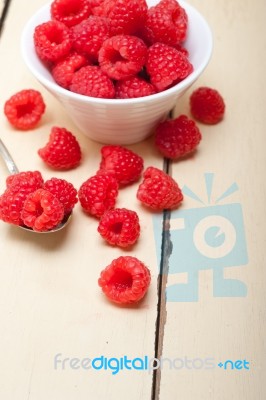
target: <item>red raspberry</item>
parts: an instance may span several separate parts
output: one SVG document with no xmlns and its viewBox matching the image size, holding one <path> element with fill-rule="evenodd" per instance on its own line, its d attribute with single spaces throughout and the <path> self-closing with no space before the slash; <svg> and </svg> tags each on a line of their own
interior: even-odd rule
<svg viewBox="0 0 266 400">
<path fill-rule="evenodd" d="M 10 175 L 6 180 L 7 188 L 4 193 L 0 197 L 0 219 L 5 222 L 17 225 L 23 225 L 23 222 L 21 218 L 21 211 L 23 207 L 25 201 L 29 194 L 42 187 L 43 183 L 43 180 L 40 173 L 37 171 L 28 171 L 26 172 L 22 172 L 14 175 Z"/>
<path fill-rule="evenodd" d="M 224 101 L 222 97 L 218 91 L 214 89 L 206 87 L 200 87 L 191 94 L 190 101 L 190 107 L 192 116 L 199 121 L 206 124 L 215 124 L 219 122 L 223 119 L 225 111 L 225 105 Z"/>
<path fill-rule="evenodd" d="M 22 130 L 28 130 L 33 128 L 37 125 L 41 118 L 44 112 L 46 107 L 42 96 L 40 92 L 32 89 L 25 89 L 15 94 L 8 99 L 5 103 L 4 108 L 4 112 L 10 124 L 16 128 Z"/>
<path fill-rule="evenodd" d="M 118 80 L 127 78 L 139 72 L 145 64 L 147 57 L 147 47 L 141 39 L 134 36 L 124 35 L 118 35 L 110 38 L 105 41 L 102 46 L 99 53 L 99 64 L 103 71 L 111 78 Z"/>
<path fill-rule="evenodd" d="M 75 72 L 81 68 L 89 63 L 85 56 L 75 53 L 71 53 L 71 54 L 61 61 L 60 61 L 53 67 L 51 72 L 53 77 L 57 84 L 66 89 L 69 89 L 69 87 L 72 81 Z"/>
<path fill-rule="evenodd" d="M 80 163 L 81 159 L 81 150 L 78 142 L 74 135 L 65 128 L 53 127 L 50 134 L 48 143 L 42 148 L 37 151 L 39 155 L 47 165 L 53 168 L 61 170 L 65 170 L 74 168 Z"/>
<path fill-rule="evenodd" d="M 159 151 L 166 157 L 172 159 L 176 159 L 184 156 L 188 154 L 194 150 L 198 145 L 201 139 L 201 134 L 198 128 L 193 120 L 188 119 L 188 116 L 182 115 L 177 118 L 173 120 L 168 120 L 161 123 L 157 126 L 155 133 L 155 144 Z"/>
<path fill-rule="evenodd" d="M 21 217 L 25 225 L 26 226 L 31 228 L 36 231 L 47 231 L 52 229 L 56 227 L 62 220 L 64 216 L 64 207 L 56 197 L 48 191 L 43 189 L 39 189 L 34 192 L 28 195 L 24 203 L 21 213 Z"/>
<path fill-rule="evenodd" d="M 118 184 L 116 180 L 113 176 L 106 174 L 93 176 L 83 183 L 78 191 L 78 195 L 80 203 L 83 209 L 88 213 L 99 218 L 107 211 L 111 209 L 115 206 L 116 199 L 118 195 Z"/>
<path fill-rule="evenodd" d="M 43 188 L 51 193 L 63 204 L 64 208 L 64 214 L 66 215 L 70 214 L 75 205 L 78 201 L 77 195 L 77 191 L 71 183 L 63 179 L 53 178 L 51 178 L 44 183 Z"/>
<path fill-rule="evenodd" d="M 156 93 L 156 89 L 155 88 L 152 84 L 141 78 L 137 76 L 134 76 L 127 79 L 122 80 L 118 81 L 115 88 L 116 90 L 116 98 L 121 99 L 134 98 L 148 96 Z"/>
<path fill-rule="evenodd" d="M 176 84 L 181 81 L 189 75 L 193 71 L 193 67 L 185 56 L 179 51 L 174 48 L 162 43 L 156 43 L 148 49 L 147 71 L 150 76 L 151 82 L 160 92 Z"/>
<path fill-rule="evenodd" d="M 124 147 L 120 146 L 110 145 L 106 145 L 101 148 L 102 161 L 101 160 L 99 173 L 106 172 L 113 175 L 116 179 L 120 185 L 126 185 L 134 182 L 138 180 L 141 174 L 143 167 L 143 159 L 139 155 L 128 149 Z"/>
<path fill-rule="evenodd" d="M 27 172 L 22 172 L 8 176 L 6 180 L 6 184 L 7 188 L 12 187 L 10 186 L 21 188 L 19 187 L 23 187 L 32 188 L 32 192 L 43 186 L 43 181 L 44 183 L 41 173 L 38 171 L 25 171 Z"/>
<path fill-rule="evenodd" d="M 98 61 L 98 57 L 99 51 L 104 41 L 109 38 L 109 23 L 107 19 L 95 16 L 91 16 L 90 18 L 73 27 L 72 31 L 73 47 L 77 52 L 84 54 L 93 60 Z"/>
<path fill-rule="evenodd" d="M 148 167 L 144 173 L 144 180 L 140 185 L 137 192 L 137 197 L 142 203 L 151 208 L 155 210 L 172 209 L 176 208 L 180 204 L 183 199 L 182 193 L 178 185 L 174 179 L 162 171 L 154 167 Z"/>
<path fill-rule="evenodd" d="M 139 218 L 136 212 L 124 208 L 110 210 L 104 213 L 100 220 L 98 231 L 101 235 L 108 243 L 112 245 L 116 245 L 120 247 L 127 247 L 133 245 L 137 240 L 139 238 L 140 232 Z"/>
<path fill-rule="evenodd" d="M 174 0 L 161 0 L 158 5 L 149 9 L 146 23 L 144 29 L 144 34 L 149 43 L 153 44 L 154 43 L 159 42 L 174 46 L 184 41 L 186 37 L 187 30 L 188 18 L 185 10 Z"/>
<path fill-rule="evenodd" d="M 36 27 L 34 33 L 34 43 L 36 52 L 40 59 L 45 62 L 55 62 L 64 57 L 68 55 L 72 46 L 69 28 L 64 24 L 58 21 L 54 20 L 52 21 L 44 22 Z"/>
<path fill-rule="evenodd" d="M 113 83 L 109 77 L 102 71 L 100 67 L 96 66 L 87 66 L 82 68 L 74 74 L 70 88 L 71 91 L 84 95 L 99 98 L 114 98 L 115 94 L 115 91 Z"/>
<path fill-rule="evenodd" d="M 69 27 L 79 24 L 83 20 L 89 17 L 92 13 L 90 3 L 86 0 L 54 0 L 51 5 L 51 15 L 52 19 L 54 19 L 63 23 Z"/>
<path fill-rule="evenodd" d="M 105 0 L 100 6 L 97 11 L 97 15 L 104 16 L 110 19 L 111 33 L 112 36 L 121 34 L 132 35 L 137 34 L 140 29 L 142 28 L 145 23 L 147 16 L 147 12 L 148 8 L 145 0 Z"/>
<path fill-rule="evenodd" d="M 112 261 L 101 273 L 98 283 L 105 295 L 112 301 L 119 304 L 126 304 L 135 303 L 141 300 L 145 295 L 150 284 L 151 278 L 149 269 L 141 261 L 134 257 L 130 256 L 122 256 Z"/>
</svg>

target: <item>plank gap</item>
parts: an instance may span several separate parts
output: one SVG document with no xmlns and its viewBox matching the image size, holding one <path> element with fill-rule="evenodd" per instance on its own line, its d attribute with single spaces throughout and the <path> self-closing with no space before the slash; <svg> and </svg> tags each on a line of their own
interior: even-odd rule
<svg viewBox="0 0 266 400">
<path fill-rule="evenodd" d="M 170 227 L 171 211 L 165 209 L 163 213 L 162 232 L 161 252 L 160 267 L 160 272 L 158 278 L 157 284 L 158 288 L 158 295 L 157 314 L 155 336 L 155 345 L 154 358 L 159 359 L 161 358 L 163 349 L 164 334 L 164 330 L 166 322 L 167 315 L 166 302 L 166 296 L 165 296 L 169 267 L 169 258 L 172 252 L 172 244 L 170 231 Z M 158 400 L 160 391 L 161 372 L 160 368 L 153 370 L 152 390 L 151 395 L 151 400 Z M 163 170 L 169 175 L 171 175 L 171 163 L 169 159 L 164 159 Z M 169 117 L 172 117 L 172 111 L 169 115 Z"/>
</svg>

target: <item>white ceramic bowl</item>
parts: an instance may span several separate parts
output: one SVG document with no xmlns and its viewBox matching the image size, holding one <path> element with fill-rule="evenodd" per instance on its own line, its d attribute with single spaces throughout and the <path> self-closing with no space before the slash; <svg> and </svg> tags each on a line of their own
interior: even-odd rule
<svg viewBox="0 0 266 400">
<path fill-rule="evenodd" d="M 60 101 L 78 128 L 88 137 L 98 142 L 104 143 L 125 145 L 138 142 L 149 136 L 157 123 L 166 117 L 169 112 L 176 104 L 177 100 L 197 79 L 202 73 L 210 59 L 212 51 L 212 33 L 205 19 L 197 10 L 186 2 L 179 0 L 180 5 L 185 8 L 188 15 L 189 23 L 188 35 L 185 45 L 190 55 L 190 60 L 195 70 L 185 79 L 175 86 L 165 91 L 147 97 L 132 99 L 101 99 L 84 96 L 68 91 L 56 84 L 49 72 L 36 55 L 33 40 L 33 32 L 37 25 L 50 19 L 50 3 L 41 8 L 28 22 L 23 31 L 21 44 L 23 59 L 30 70 L 40 83 Z M 149 6 L 155 5 L 160 0 L 147 0 Z"/>
</svg>

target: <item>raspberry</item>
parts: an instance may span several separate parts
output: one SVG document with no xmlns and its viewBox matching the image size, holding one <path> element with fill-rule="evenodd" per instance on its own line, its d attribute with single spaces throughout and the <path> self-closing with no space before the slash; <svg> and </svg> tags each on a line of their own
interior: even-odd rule
<svg viewBox="0 0 266 400">
<path fill-rule="evenodd" d="M 26 226 L 31 228 L 36 231 L 47 231 L 52 229 L 56 227 L 62 220 L 64 216 L 64 207 L 56 197 L 48 191 L 43 189 L 39 189 L 34 192 L 28 195 L 24 203 L 21 213 L 21 217 L 25 225 Z"/>
<path fill-rule="evenodd" d="M 78 201 L 77 195 L 77 191 L 71 183 L 63 179 L 53 178 L 50 179 L 44 182 L 43 188 L 51 193 L 63 204 L 64 208 L 64 214 L 67 215 L 71 212 L 75 205 Z"/>
<path fill-rule="evenodd" d="M 183 199 L 182 193 L 177 183 L 168 175 L 162 171 L 154 167 L 148 167 L 144 173 L 144 180 L 140 185 L 137 192 L 137 197 L 142 203 L 151 208 L 155 210 L 172 209 L 176 208 L 180 204 Z"/>
<path fill-rule="evenodd" d="M 198 128 L 193 120 L 188 119 L 188 116 L 182 115 L 177 118 L 173 120 L 168 120 L 161 123 L 157 126 L 155 134 L 155 144 L 161 153 L 166 157 L 172 159 L 176 159 L 184 156 L 195 150 L 201 139 L 201 134 Z"/>
<path fill-rule="evenodd" d="M 103 43 L 109 36 L 109 24 L 107 19 L 95 16 L 91 16 L 90 18 L 86 20 L 75 26 L 72 30 L 73 48 L 78 52 L 84 54 L 93 60 L 97 61 L 98 57 L 99 51 Z"/>
<path fill-rule="evenodd" d="M 126 185 L 134 182 L 138 180 L 141 174 L 143 167 L 143 159 L 139 155 L 128 149 L 121 146 L 110 145 L 106 145 L 101 148 L 102 161 L 101 160 L 99 173 L 106 172 L 113 175 L 116 179 L 120 185 Z"/>
<path fill-rule="evenodd" d="M 74 52 L 74 53 L 69 54 L 66 58 L 61 61 L 60 61 L 53 67 L 51 72 L 53 77 L 57 84 L 66 89 L 69 89 L 69 87 L 72 81 L 75 72 L 85 65 L 88 65 L 88 61 L 84 55 L 78 54 Z"/>
<path fill-rule="evenodd" d="M 161 0 L 158 5 L 149 9 L 146 23 L 144 29 L 144 34 L 149 43 L 153 44 L 154 43 L 159 42 L 174 46 L 184 41 L 186 37 L 187 30 L 188 18 L 185 10 L 174 0 Z"/>
<path fill-rule="evenodd" d="M 142 27 L 145 23 L 147 16 L 147 12 L 148 8 L 145 0 L 106 0 L 99 6 L 97 14 L 98 15 L 104 16 L 110 19 L 111 32 L 111 36 L 123 34 L 129 35 L 136 34 Z"/>
<path fill-rule="evenodd" d="M 80 163 L 81 159 L 81 150 L 78 142 L 74 135 L 65 128 L 53 127 L 50 134 L 48 143 L 42 148 L 37 151 L 39 155 L 47 165 L 53 168 L 61 170 L 65 170 L 74 168 Z"/>
<path fill-rule="evenodd" d="M 127 247 L 133 245 L 137 240 L 139 238 L 140 232 L 139 218 L 136 212 L 124 208 L 120 209 L 118 208 L 116 209 L 110 210 L 104 213 L 100 220 L 98 231 L 101 235 L 108 243 L 112 245 L 116 245 L 122 247 Z"/>
<path fill-rule="evenodd" d="M 28 171 L 26 172 L 22 172 L 14 175 L 10 175 L 6 180 L 7 188 L 4 193 L 0 197 L 0 219 L 5 222 L 17 225 L 23 225 L 23 222 L 21 218 L 21 211 L 25 201 L 28 195 L 43 186 L 43 179 L 39 171 Z"/>
<path fill-rule="evenodd" d="M 145 64 L 147 57 L 147 47 L 141 39 L 134 36 L 124 35 L 118 35 L 110 38 L 105 41 L 102 46 L 99 53 L 99 64 L 103 71 L 111 78 L 118 80 L 127 78 L 139 72 Z"/>
<path fill-rule="evenodd" d="M 147 71 L 150 76 L 151 82 L 160 92 L 176 84 L 181 81 L 185 78 L 193 71 L 193 67 L 185 56 L 179 51 L 174 48 L 162 43 L 156 43 L 148 49 Z"/>
<path fill-rule="evenodd" d="M 118 81 L 115 88 L 116 90 L 116 98 L 122 99 L 133 98 L 148 96 L 156 93 L 156 89 L 155 88 L 152 84 L 141 78 L 137 76 L 134 76 L 127 79 L 122 80 Z"/>
<path fill-rule="evenodd" d="M 36 27 L 34 33 L 34 43 L 36 52 L 40 59 L 45 62 L 55 62 L 69 54 L 72 44 L 69 28 L 61 22 L 54 20 L 52 21 L 44 22 Z"/>
<path fill-rule="evenodd" d="M 79 201 L 83 209 L 88 213 L 99 218 L 107 211 L 114 208 L 117 196 L 118 196 L 118 184 L 116 180 L 113 176 L 106 174 L 96 175 L 91 177 L 82 184 L 78 192 Z"/>
<path fill-rule="evenodd" d="M 8 176 L 6 180 L 6 184 L 7 188 L 13 187 L 22 188 L 26 187 L 28 188 L 32 188 L 32 191 L 42 187 L 44 182 L 41 173 L 38 171 L 25 171 L 11 175 Z"/>
<path fill-rule="evenodd" d="M 82 68 L 74 74 L 70 88 L 71 91 L 84 95 L 99 98 L 114 98 L 115 94 L 115 91 L 113 83 L 109 77 L 97 66 L 87 66 Z"/>
<path fill-rule="evenodd" d="M 134 257 L 130 256 L 122 256 L 112 261 L 101 273 L 98 283 L 105 295 L 112 301 L 119 304 L 126 304 L 135 303 L 141 300 L 145 295 L 150 284 L 151 278 L 149 269 L 141 261 Z"/>
<path fill-rule="evenodd" d="M 83 20 L 87 19 L 91 13 L 91 8 L 90 3 L 86 0 L 54 0 L 51 5 L 51 15 L 52 19 L 54 19 L 63 23 L 69 27 L 79 24 Z"/>
<path fill-rule="evenodd" d="M 217 90 L 207 87 L 200 87 L 191 94 L 190 101 L 190 108 L 192 116 L 199 121 L 206 124 L 215 124 L 219 122 L 223 119 L 225 111 L 225 104 L 223 98 Z"/>
<path fill-rule="evenodd" d="M 22 130 L 28 130 L 33 128 L 37 125 L 41 118 L 44 112 L 46 107 L 41 94 L 39 91 L 31 89 L 25 89 L 15 94 L 8 99 L 5 103 L 4 108 L 4 112 L 10 124 L 16 128 Z"/>
</svg>

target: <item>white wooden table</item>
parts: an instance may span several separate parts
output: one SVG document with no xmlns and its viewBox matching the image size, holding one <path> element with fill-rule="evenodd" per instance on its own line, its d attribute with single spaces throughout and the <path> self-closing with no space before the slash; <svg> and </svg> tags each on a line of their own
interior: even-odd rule
<svg viewBox="0 0 266 400">
<path fill-rule="evenodd" d="M 265 376 L 266 279 L 265 222 L 265 120 L 266 84 L 265 27 L 266 3 L 262 0 L 254 2 L 190 0 L 208 19 L 214 35 L 214 52 L 210 64 L 200 79 L 176 106 L 176 115 L 189 112 L 188 101 L 191 91 L 201 84 L 219 89 L 227 105 L 225 121 L 215 126 L 199 125 L 203 135 L 203 141 L 196 156 L 181 162 L 168 163 L 163 161 L 154 148 L 152 138 L 130 147 L 144 157 L 146 164 L 167 169 L 184 189 L 185 201 L 180 211 L 164 215 L 170 222 L 163 234 L 162 255 L 160 251 L 162 238 L 160 219 L 143 209 L 135 198 L 137 184 L 120 192 L 118 206 L 130 207 L 139 213 L 142 229 L 141 239 L 130 253 L 145 262 L 151 269 L 152 283 L 147 296 L 139 308 L 122 308 L 114 306 L 104 299 L 97 285 L 98 274 L 104 267 L 121 254 L 121 250 L 106 246 L 96 233 L 97 221 L 85 215 L 78 205 L 69 229 L 50 236 L 34 235 L 0 223 L 0 398 L 7 400 L 84 400 L 89 398 L 100 400 L 126 399 L 197 400 L 262 400 L 266 399 Z M 21 32 L 27 20 L 46 0 L 26 2 L 11 0 L 5 17 L 0 42 L 0 110 L 12 94 L 24 88 L 41 89 L 47 105 L 45 117 L 37 129 L 22 133 L 11 128 L 2 113 L 0 120 L 1 137 L 14 156 L 20 170 L 40 170 L 46 178 L 53 176 L 67 178 L 77 187 L 96 171 L 100 158 L 100 146 L 86 138 L 75 127 L 57 101 L 36 82 L 23 63 L 20 51 Z M 63 126 L 74 132 L 82 146 L 84 159 L 80 168 L 62 174 L 45 168 L 36 151 L 46 142 L 52 125 Z M 111 370 L 75 369 L 66 360 L 64 370 L 59 360 L 67 359 L 100 357 L 159 358 L 162 366 L 154 371 L 125 369 L 114 375 Z M 7 172 L 4 164 L 0 160 L 0 188 L 3 192 Z M 0 10 L 7 11 L 2 0 Z M 165 274 L 159 274 L 160 264 Z"/>
</svg>

